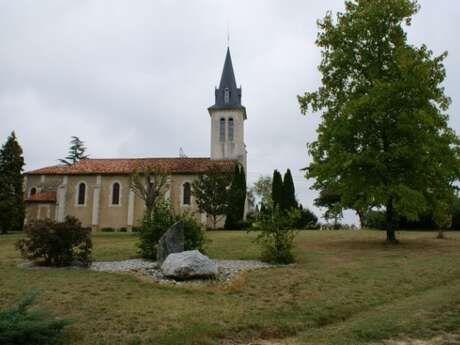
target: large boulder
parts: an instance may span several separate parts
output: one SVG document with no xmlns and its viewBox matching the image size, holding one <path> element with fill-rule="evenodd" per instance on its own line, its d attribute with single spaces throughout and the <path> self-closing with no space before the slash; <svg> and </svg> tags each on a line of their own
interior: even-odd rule
<svg viewBox="0 0 460 345">
<path fill-rule="evenodd" d="M 186 251 L 179 253 L 170 254 L 161 266 L 161 270 L 164 276 L 175 279 L 182 280 L 201 278 L 208 278 L 215 277 L 218 272 L 218 268 L 215 262 L 211 260 L 197 250 L 193 250 L 191 251 Z"/>
<path fill-rule="evenodd" d="M 160 264 L 172 253 L 179 253 L 184 251 L 184 227 L 183 222 L 179 221 L 172 225 L 159 240 L 157 251 L 157 260 Z"/>
</svg>

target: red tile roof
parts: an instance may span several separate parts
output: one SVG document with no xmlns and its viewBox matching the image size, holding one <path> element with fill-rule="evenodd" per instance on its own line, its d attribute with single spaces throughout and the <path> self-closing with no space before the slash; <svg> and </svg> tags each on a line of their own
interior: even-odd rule
<svg viewBox="0 0 460 345">
<path fill-rule="evenodd" d="M 52 166 L 30 171 L 25 173 L 27 175 L 97 175 L 130 174 L 137 171 L 141 171 L 147 168 L 158 168 L 173 174 L 191 174 L 204 173 L 211 167 L 216 166 L 226 171 L 232 171 L 235 165 L 236 160 L 212 160 L 209 158 L 136 158 L 132 159 L 86 159 L 69 166 L 65 165 L 60 165 Z"/>
<path fill-rule="evenodd" d="M 56 192 L 39 192 L 35 194 L 26 199 L 26 202 L 47 203 L 51 203 L 49 202 L 55 203 L 56 201 Z"/>
</svg>

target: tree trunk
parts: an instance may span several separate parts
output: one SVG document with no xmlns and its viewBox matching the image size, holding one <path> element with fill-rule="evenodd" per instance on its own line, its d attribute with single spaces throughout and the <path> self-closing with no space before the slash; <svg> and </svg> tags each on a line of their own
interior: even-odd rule
<svg viewBox="0 0 460 345">
<path fill-rule="evenodd" d="M 394 227 L 394 211 L 392 202 L 391 198 L 386 207 L 386 213 L 387 233 L 387 238 L 386 242 L 392 244 L 397 244 L 398 240 L 396 239 L 396 235 Z"/>
<path fill-rule="evenodd" d="M 356 212 L 359 218 L 360 224 L 361 229 L 364 229 L 366 226 L 366 221 L 365 217 L 364 212 L 360 211 L 361 210 L 356 210 Z"/>
<path fill-rule="evenodd" d="M 399 242 L 398 241 L 396 238 L 395 231 L 393 230 L 388 230 L 387 228 L 387 243 L 395 244 Z"/>
<path fill-rule="evenodd" d="M 438 232 L 437 239 L 445 239 L 444 232 L 444 230 L 443 229 L 439 229 Z"/>
<path fill-rule="evenodd" d="M 216 229 L 217 219 L 216 221 L 217 216 L 215 215 L 213 215 L 213 227 L 214 231 Z"/>
</svg>

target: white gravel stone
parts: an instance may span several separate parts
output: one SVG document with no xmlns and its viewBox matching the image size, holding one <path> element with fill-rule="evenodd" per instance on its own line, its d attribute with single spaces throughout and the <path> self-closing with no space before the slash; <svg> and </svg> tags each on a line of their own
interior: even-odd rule
<svg viewBox="0 0 460 345">
<path fill-rule="evenodd" d="M 132 259 L 128 260 L 118 261 L 96 262 L 93 262 L 90 269 L 95 271 L 112 272 L 124 272 L 134 270 L 144 269 L 151 268 L 155 268 L 158 266 L 156 262 L 149 261 L 141 259 Z"/>
<path fill-rule="evenodd" d="M 103 262 L 94 262 L 90 268 L 92 270 L 106 272 L 126 272 L 133 271 L 149 277 L 154 281 L 161 284 L 176 284 L 180 285 L 185 284 L 207 284 L 211 280 L 205 279 L 198 279 L 190 281 L 177 281 L 173 279 L 165 277 L 162 273 L 160 268 L 156 262 L 149 261 L 141 259 L 132 259 L 130 260 Z M 229 281 L 238 273 L 244 271 L 274 267 L 272 265 L 256 260 L 219 260 L 213 259 L 212 261 L 218 266 L 218 274 L 212 281 L 221 283 Z"/>
</svg>

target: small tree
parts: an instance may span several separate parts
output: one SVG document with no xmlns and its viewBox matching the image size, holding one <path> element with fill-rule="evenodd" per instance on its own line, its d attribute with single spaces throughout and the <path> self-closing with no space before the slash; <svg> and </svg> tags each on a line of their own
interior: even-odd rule
<svg viewBox="0 0 460 345">
<path fill-rule="evenodd" d="M 199 223 L 190 215 L 186 214 L 180 215 L 176 215 L 172 212 L 170 204 L 163 197 L 167 187 L 168 179 L 168 174 L 164 169 L 146 167 L 141 172 L 137 172 L 131 175 L 130 182 L 130 189 L 140 198 L 145 202 L 145 209 L 139 233 L 139 241 L 137 245 L 143 258 L 156 260 L 158 242 L 163 235 L 175 222 L 180 221 L 184 223 L 185 250 L 189 250 L 196 249 L 204 252 L 205 240 L 203 231 Z"/>
<path fill-rule="evenodd" d="M 169 205 L 164 199 L 163 196 L 168 179 L 168 176 L 165 170 L 159 168 L 145 167 L 142 171 L 133 173 L 130 178 L 130 188 L 140 199 L 144 201 L 145 209 L 139 234 L 139 238 L 138 247 L 143 258 L 156 259 L 157 248 L 158 242 L 164 233 L 174 222 L 174 218 Z"/>
<path fill-rule="evenodd" d="M 69 320 L 55 319 L 42 310 L 30 309 L 34 304 L 38 295 L 38 291 L 32 291 L 27 295 L 15 306 L 9 309 L 0 311 L 0 344 L 5 345 L 19 345 L 23 344 L 46 345 L 51 345 L 59 343 L 63 334 L 64 328 L 71 323 Z"/>
<path fill-rule="evenodd" d="M 297 209 L 293 209 L 288 212 L 281 212 L 276 206 L 271 214 L 262 214 L 256 228 L 261 230 L 255 240 L 262 245 L 262 260 L 269 262 L 281 264 L 288 264 L 294 262 L 294 256 L 292 252 L 295 237 L 297 233 L 295 229 L 295 225 L 298 221 L 300 217 L 300 211 Z"/>
<path fill-rule="evenodd" d="M 84 142 L 80 140 L 77 136 L 72 136 L 71 138 L 69 151 L 68 152 L 68 156 L 64 159 L 59 159 L 60 162 L 67 165 L 71 165 L 81 160 L 89 158 L 89 156 L 85 155 L 86 149 Z"/>
<path fill-rule="evenodd" d="M 192 184 L 192 193 L 201 212 L 205 212 L 212 217 L 213 223 L 213 228 L 216 230 L 218 218 L 225 215 L 228 207 L 228 193 L 233 177 L 231 173 L 224 171 L 217 166 L 211 166 L 207 172 L 199 176 Z"/>
<path fill-rule="evenodd" d="M 162 169 L 147 167 L 140 172 L 133 173 L 130 178 L 130 188 L 138 197 L 144 201 L 147 215 L 151 215 L 157 204 L 158 203 L 163 200 L 162 197 L 164 193 L 165 187 L 168 181 L 168 173 Z"/>
<path fill-rule="evenodd" d="M 24 165 L 23 152 L 17 140 L 15 133 L 13 131 L 5 143 L 0 150 L 0 229 L 1 233 L 5 233 L 9 230 L 20 230 L 23 228 L 25 209 L 23 187 L 23 178 L 22 173 Z"/>
</svg>

